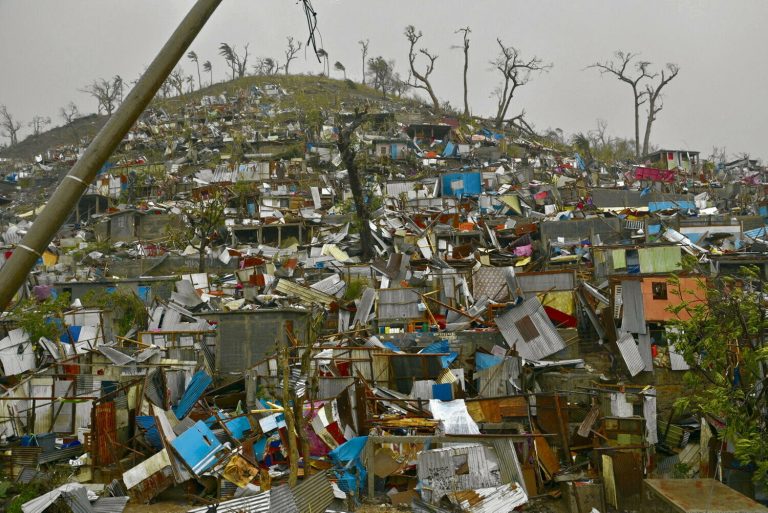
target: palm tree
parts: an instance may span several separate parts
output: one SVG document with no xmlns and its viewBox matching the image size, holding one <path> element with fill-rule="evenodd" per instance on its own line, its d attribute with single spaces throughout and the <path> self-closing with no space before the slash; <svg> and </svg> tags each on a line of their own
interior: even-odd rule
<svg viewBox="0 0 768 513">
<path fill-rule="evenodd" d="M 326 68 L 328 65 L 328 53 L 323 49 L 321 48 L 316 51 L 318 57 L 320 57 L 324 59 L 323 69 L 323 73 L 327 76 L 329 75 L 329 67 L 327 72 L 326 73 Z"/>
<path fill-rule="evenodd" d="M 344 66 L 340 61 L 336 61 L 334 65 L 335 70 L 340 71 L 342 71 L 344 76 L 344 80 L 346 80 L 346 70 Z"/>
<path fill-rule="evenodd" d="M 210 74 L 210 81 L 209 85 L 212 85 L 212 65 L 210 61 L 207 61 L 203 63 L 203 71 L 211 73 Z"/>
<path fill-rule="evenodd" d="M 198 77 L 198 90 L 203 87 L 202 86 L 200 71 L 200 67 L 197 54 L 193 51 L 190 51 L 187 55 L 188 58 L 196 64 Z"/>
</svg>

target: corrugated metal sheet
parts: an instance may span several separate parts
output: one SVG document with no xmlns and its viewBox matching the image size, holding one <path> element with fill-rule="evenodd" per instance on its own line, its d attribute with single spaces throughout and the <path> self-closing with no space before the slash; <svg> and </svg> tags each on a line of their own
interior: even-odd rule
<svg viewBox="0 0 768 513">
<path fill-rule="evenodd" d="M 459 447 L 450 447 L 439 449 L 422 451 L 418 456 L 417 474 L 422 484 L 422 497 L 432 503 L 438 503 L 443 496 L 455 490 L 471 490 L 499 485 L 501 481 L 501 472 L 494 451 L 479 444 L 472 444 Z M 463 464 L 465 459 L 468 472 L 457 475 L 454 471 L 458 464 Z"/>
<path fill-rule="evenodd" d="M 528 497 L 521 487 L 511 483 L 496 487 L 461 491 L 448 494 L 451 502 L 458 505 L 461 510 L 470 513 L 508 513 L 528 502 Z"/>
<path fill-rule="evenodd" d="M 533 293 L 563 291 L 571 291 L 575 289 L 576 285 L 576 276 L 574 271 L 563 271 L 561 272 L 527 273 L 517 273 L 516 278 L 519 286 L 524 293 Z"/>
<path fill-rule="evenodd" d="M 188 510 L 188 513 L 207 513 L 211 511 L 218 513 L 265 513 L 270 511 L 271 497 L 270 499 L 271 491 L 267 490 L 258 494 L 226 501 L 220 502 L 214 505 L 205 506 Z M 272 513 L 278 513 L 276 510 Z"/>
<path fill-rule="evenodd" d="M 646 441 L 650 444 L 654 444 L 658 443 L 657 417 L 656 398 L 656 388 L 651 388 L 642 392 L 643 404 L 643 416 L 646 421 Z"/>
<path fill-rule="evenodd" d="M 219 453 L 225 449 L 222 443 L 218 440 L 213 432 L 208 428 L 204 422 L 198 421 L 195 426 L 189 429 L 171 441 L 171 445 L 192 471 L 198 476 L 214 464 Z"/>
<path fill-rule="evenodd" d="M 419 294 L 413 289 L 403 288 L 405 289 L 380 289 L 378 292 L 379 296 L 378 313 L 379 320 L 422 318 L 424 314 L 419 310 L 418 306 L 421 300 Z"/>
<path fill-rule="evenodd" d="M 621 330 L 625 332 L 634 333 L 646 333 L 647 329 L 644 312 L 644 308 L 642 290 L 642 282 L 634 280 L 626 280 L 621 282 L 623 303 L 622 320 Z"/>
<path fill-rule="evenodd" d="M 678 353 L 675 348 L 674 344 L 669 344 L 668 349 L 670 361 L 671 369 L 675 371 L 689 370 L 690 368 L 682 354 Z"/>
<path fill-rule="evenodd" d="M 565 348 L 565 343 L 557 330 L 547 316 L 539 300 L 535 297 L 531 297 L 521 305 L 510 309 L 495 318 L 496 323 L 509 347 L 516 347 L 520 356 L 529 360 L 539 360 L 559 351 Z M 521 332 L 522 322 L 526 324 L 525 318 L 529 318 L 536 330 L 535 336 L 529 337 L 534 333 L 526 333 L 527 341 Z"/>
<path fill-rule="evenodd" d="M 486 297 L 494 301 L 500 301 L 509 298 L 510 292 L 507 283 L 506 275 L 511 271 L 514 276 L 514 268 L 481 266 L 477 271 L 472 274 L 472 293 L 475 298 Z"/>
<path fill-rule="evenodd" d="M 650 333 L 646 333 L 644 334 L 638 334 L 638 349 L 643 360 L 644 364 L 644 371 L 649 372 L 654 372 L 653 362 L 651 338 Z"/>
<path fill-rule="evenodd" d="M 376 290 L 369 287 L 363 293 L 356 311 L 352 324 L 352 326 L 356 326 L 358 324 L 366 325 L 376 298 Z"/>
<path fill-rule="evenodd" d="M 296 506 L 300 513 L 307 513 L 324 512 L 334 499 L 334 495 L 332 486 L 325 473 L 318 473 L 302 481 L 292 490 Z"/>
<path fill-rule="evenodd" d="M 352 384 L 354 383 L 354 377 L 318 377 L 318 393 L 317 397 L 325 399 L 332 398 L 337 396 Z"/>
<path fill-rule="evenodd" d="M 662 273 L 678 271 L 681 269 L 681 248 L 678 246 L 661 246 L 657 247 L 642 248 L 638 250 L 639 264 L 641 273 Z"/>
<path fill-rule="evenodd" d="M 102 497 L 98 499 L 92 504 L 92 508 L 95 513 L 121 513 L 125 510 L 129 497 L 125 496 L 119 497 Z"/>
<path fill-rule="evenodd" d="M 645 369 L 645 364 L 641 356 L 637 345 L 631 333 L 624 333 L 617 341 L 618 348 L 624 360 L 628 370 L 631 376 L 634 376 Z"/>
<path fill-rule="evenodd" d="M 500 364 L 475 372 L 474 376 L 478 383 L 478 397 L 501 397 L 515 394 L 522 388 L 519 379 L 521 364 L 520 358 L 516 357 L 507 357 Z"/>
<path fill-rule="evenodd" d="M 501 476 L 502 483 L 518 483 L 522 487 L 526 494 L 530 493 L 527 489 L 519 460 L 513 441 L 510 439 L 494 439 L 493 444 L 498 460 Z"/>
<path fill-rule="evenodd" d="M 270 510 L 274 513 L 299 513 L 299 510 L 297 506 L 292 492 L 288 485 L 281 485 L 270 490 Z"/>
<path fill-rule="evenodd" d="M 122 352 L 115 348 L 107 346 L 100 346 L 96 349 L 107 358 L 114 364 L 120 366 L 125 366 L 132 363 L 135 363 L 135 359 L 132 357 Z"/>
<path fill-rule="evenodd" d="M 307 302 L 325 305 L 329 305 L 335 301 L 334 297 L 324 293 L 292 282 L 286 279 L 280 279 L 277 284 L 275 290 L 284 294 L 297 297 Z"/>
<path fill-rule="evenodd" d="M 212 378 L 202 370 L 195 373 L 190 383 L 184 393 L 178 404 L 174 409 L 177 419 L 181 419 L 187 416 L 195 404 L 203 394 L 208 386 L 212 383 Z"/>
</svg>

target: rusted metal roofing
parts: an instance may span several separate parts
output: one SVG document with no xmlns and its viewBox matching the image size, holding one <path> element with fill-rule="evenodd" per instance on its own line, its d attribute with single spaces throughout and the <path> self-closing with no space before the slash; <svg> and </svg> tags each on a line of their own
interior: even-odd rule
<svg viewBox="0 0 768 513">
<path fill-rule="evenodd" d="M 499 301 L 507 299 L 511 294 L 507 285 L 506 274 L 509 272 L 507 268 L 482 266 L 477 271 L 472 274 L 472 293 L 477 298 L 482 297 L 486 297 L 494 301 Z M 514 271 L 511 267 L 513 274 L 514 276 Z"/>
<path fill-rule="evenodd" d="M 528 497 L 521 487 L 513 483 L 507 484 L 495 487 L 470 490 L 465 490 L 448 494 L 451 502 L 458 505 L 462 510 L 471 513 L 507 513 L 528 502 Z"/>
<path fill-rule="evenodd" d="M 520 289 L 525 293 L 536 293 L 562 291 L 573 291 L 576 287 L 576 278 L 575 271 L 547 271 L 549 272 L 527 273 L 518 273 L 515 275 Z"/>
<path fill-rule="evenodd" d="M 565 348 L 565 342 L 546 314 L 539 300 L 534 296 L 527 300 L 521 305 L 510 309 L 495 318 L 496 324 L 508 345 L 516 348 L 520 356 L 529 360 L 540 360 Z"/>
</svg>

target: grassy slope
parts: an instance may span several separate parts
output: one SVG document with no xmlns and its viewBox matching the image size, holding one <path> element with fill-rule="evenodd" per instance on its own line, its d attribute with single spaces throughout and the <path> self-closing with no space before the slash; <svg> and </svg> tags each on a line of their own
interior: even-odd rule
<svg viewBox="0 0 768 513">
<path fill-rule="evenodd" d="M 150 105 L 165 108 L 171 115 L 190 103 L 198 103 L 203 95 L 219 95 L 225 93 L 229 96 L 235 96 L 239 90 L 248 90 L 252 85 L 261 86 L 274 83 L 286 90 L 290 95 L 280 99 L 280 107 L 286 109 L 296 109 L 301 111 L 324 110 L 331 112 L 349 110 L 369 104 L 372 111 L 386 109 L 402 113 L 402 117 L 421 112 L 428 114 L 422 103 L 406 98 L 382 97 L 381 93 L 367 86 L 357 83 L 351 85 L 343 80 L 307 75 L 276 75 L 272 76 L 249 76 L 226 82 L 216 83 L 201 90 L 177 97 L 156 100 Z M 30 136 L 13 147 L 0 151 L 0 157 L 30 160 L 36 155 L 53 148 L 74 143 L 77 137 L 93 137 L 106 121 L 106 116 L 89 115 L 78 119 L 69 126 L 53 128 L 38 136 Z"/>
</svg>

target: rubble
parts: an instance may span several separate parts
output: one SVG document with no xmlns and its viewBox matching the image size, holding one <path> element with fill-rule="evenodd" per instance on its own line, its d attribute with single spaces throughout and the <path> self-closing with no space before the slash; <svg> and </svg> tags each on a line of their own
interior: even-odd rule
<svg viewBox="0 0 768 513">
<path fill-rule="evenodd" d="M 22 505 L 25 513 L 41 511 L 60 500 L 76 511 L 121 511 L 128 500 L 140 503 L 158 500 L 166 490 L 182 487 L 199 502 L 188 511 L 351 511 L 364 500 L 413 505 L 413 511 L 509 512 L 540 496 L 558 497 L 573 512 L 635 509 L 646 477 L 668 478 L 684 462 L 688 477 L 714 477 L 708 442 L 722 426 L 709 417 L 688 422 L 673 415 L 672 404 L 682 389 L 686 361 L 668 340 L 673 303 L 696 296 L 701 276 L 686 275 L 682 262 L 690 257 L 708 265 L 713 276 L 756 263 L 768 277 L 764 168 L 742 172 L 742 162 L 705 170 L 694 151 L 663 150 L 633 165 L 587 167 L 581 157 L 486 127 L 426 116 L 408 121 L 386 108 L 376 113 L 381 122 L 358 128 L 358 151 L 371 161 L 365 177 L 374 259 L 364 263 L 359 222 L 352 208 L 348 176 L 335 142 L 346 114 L 324 115 L 319 131 L 282 109 L 281 102 L 297 92 L 272 84 L 191 101 L 176 113 L 156 108 L 143 115 L 89 189 L 20 292 L 18 305 L 0 318 L 1 410 L 3 457 L 11 479 L 64 467 L 72 480 Z M 4 176 L 12 188 L 2 217 L 0 265 L 12 253 L 41 205 L 32 199 L 82 152 L 60 147 Z M 82 483 L 106 484 L 98 499 Z"/>
</svg>

